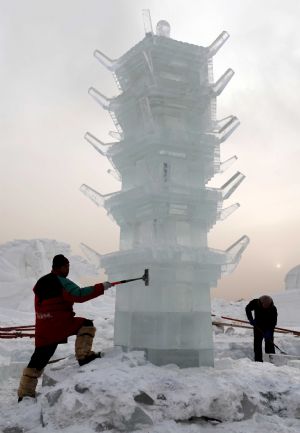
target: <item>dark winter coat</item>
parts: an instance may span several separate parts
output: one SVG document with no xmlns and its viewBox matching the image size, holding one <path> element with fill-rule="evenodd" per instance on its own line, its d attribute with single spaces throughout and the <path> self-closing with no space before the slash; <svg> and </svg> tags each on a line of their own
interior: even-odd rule
<svg viewBox="0 0 300 433">
<path fill-rule="evenodd" d="M 262 330 L 273 330 L 277 323 L 277 310 L 273 303 L 269 308 L 263 308 L 259 299 L 254 299 L 249 302 L 245 309 L 248 320 L 251 322 L 255 319 L 255 325 Z M 254 319 L 252 313 L 252 312 L 254 312 Z"/>
<path fill-rule="evenodd" d="M 35 310 L 36 314 L 35 343 L 36 347 L 44 346 L 57 343 L 66 343 L 69 336 L 76 334 L 83 323 L 85 319 L 80 317 L 74 317 L 73 304 L 77 302 L 81 303 L 94 298 L 104 293 L 104 288 L 102 284 L 98 284 L 80 289 L 77 285 L 67 278 L 57 276 L 53 272 L 44 276 L 38 280 L 33 290 L 35 294 Z"/>
</svg>

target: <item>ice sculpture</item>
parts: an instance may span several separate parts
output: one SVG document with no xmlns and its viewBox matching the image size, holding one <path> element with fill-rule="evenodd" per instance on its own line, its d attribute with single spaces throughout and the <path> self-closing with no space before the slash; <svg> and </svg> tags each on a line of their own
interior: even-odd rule
<svg viewBox="0 0 300 433">
<path fill-rule="evenodd" d="M 4 243 L 0 245 L 0 306 L 4 308 L 12 308 L 23 311 L 32 311 L 33 303 L 32 289 L 37 280 L 51 270 L 53 256 L 62 253 L 68 257 L 71 265 L 70 270 L 70 277 L 79 283 L 100 275 L 97 266 L 100 260 L 87 260 L 80 256 L 71 254 L 71 245 L 51 239 L 20 239 Z"/>
<path fill-rule="evenodd" d="M 226 140 L 240 123 L 234 115 L 221 120 L 216 120 L 216 99 L 234 75 L 230 68 L 214 83 L 212 58 L 230 36 L 224 31 L 208 48 L 181 42 L 170 38 L 170 24 L 161 20 L 157 26 L 157 34 L 153 34 L 150 13 L 143 10 L 145 33 L 144 39 L 115 61 L 96 49 L 95 56 L 113 75 L 121 94 L 110 99 L 93 87 L 88 92 L 110 114 L 117 130 L 110 134 L 116 141 L 105 144 L 88 132 L 85 137 L 101 155 L 106 156 L 113 165 L 115 177 L 121 180 L 121 190 L 105 196 L 85 184 L 80 189 L 99 206 L 104 206 L 120 227 L 120 251 L 102 256 L 102 263 L 110 280 L 137 277 L 146 268 L 150 268 L 150 287 L 145 287 L 141 281 L 118 287 L 116 297 L 115 332 L 115 344 L 122 346 L 125 350 L 144 349 L 149 360 L 158 365 L 174 363 L 182 367 L 214 365 L 210 299 L 210 288 L 215 286 L 222 273 L 233 270 L 249 241 L 245 235 L 225 251 L 209 249 L 206 235 L 218 219 L 224 219 L 240 206 L 237 204 L 222 208 L 223 201 L 229 198 L 245 177 L 237 171 L 221 188 L 209 188 L 205 185 L 217 172 L 222 172 L 237 159 L 235 155 L 224 163 L 220 163 L 220 144 Z"/>
<path fill-rule="evenodd" d="M 295 290 L 295 289 L 299 290 L 300 288 L 300 265 L 298 265 L 290 269 L 290 270 L 286 275 L 284 280 L 285 284 L 285 290 Z"/>
</svg>

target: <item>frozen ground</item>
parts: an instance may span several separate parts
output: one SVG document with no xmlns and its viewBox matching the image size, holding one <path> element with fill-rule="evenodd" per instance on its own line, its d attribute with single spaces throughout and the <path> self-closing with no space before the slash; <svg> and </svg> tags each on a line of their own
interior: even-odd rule
<svg viewBox="0 0 300 433">
<path fill-rule="evenodd" d="M 188 433 L 205 432 L 244 433 L 261 432 L 300 433 L 300 367 L 298 362 L 278 367 L 268 362 L 262 364 L 252 363 L 252 341 L 251 330 L 225 328 L 225 332 L 215 329 L 215 349 L 216 363 L 215 368 L 198 368 L 181 370 L 174 365 L 157 367 L 145 361 L 143 352 L 122 353 L 113 346 L 114 291 L 110 290 L 107 294 L 91 302 L 76 306 L 77 312 L 95 320 L 98 331 L 95 346 L 106 353 L 103 358 L 83 367 L 78 367 L 73 356 L 74 337 L 70 338 L 69 344 L 61 346 L 55 357 L 69 356 L 65 359 L 48 367 L 39 386 L 38 402 L 26 401 L 16 404 L 16 393 L 20 371 L 29 358 L 34 344 L 29 339 L 19 340 L 0 340 L 0 402 L 1 408 L 0 431 L 4 433 L 70 432 L 75 433 L 134 431 L 146 433 Z M 1 308 L 0 313 L 0 326 L 12 324 L 33 324 L 32 312 L 18 312 Z M 213 304 L 213 310 L 218 314 L 244 318 L 244 302 L 233 303 L 217 300 Z M 300 355 L 300 341 L 295 337 L 280 336 L 275 340 L 281 348 L 291 354 Z"/>
</svg>

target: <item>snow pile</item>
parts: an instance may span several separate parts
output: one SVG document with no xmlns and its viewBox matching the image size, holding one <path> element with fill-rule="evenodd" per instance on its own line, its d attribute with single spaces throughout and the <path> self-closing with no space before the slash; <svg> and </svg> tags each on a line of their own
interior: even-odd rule
<svg viewBox="0 0 300 433">
<path fill-rule="evenodd" d="M 96 267 L 81 257 L 72 255 L 70 246 L 65 243 L 47 239 L 35 239 L 31 240 L 16 240 L 0 245 L 0 294 L 1 306 L 0 315 L 3 308 L 11 308 L 26 311 L 32 310 L 32 289 L 38 278 L 50 272 L 52 263 L 53 256 L 57 254 L 63 254 L 69 258 L 70 262 L 70 278 L 79 281 L 86 277 L 96 276 L 98 271 Z"/>
<path fill-rule="evenodd" d="M 245 307 L 249 301 L 244 300 L 244 299 L 237 301 L 231 301 L 220 299 L 213 299 L 212 302 L 212 313 L 217 315 L 215 316 L 223 316 L 237 318 L 244 320 L 246 319 L 245 308 Z"/>
<path fill-rule="evenodd" d="M 177 425 L 177 431 L 202 431 L 191 428 L 199 425 L 216 424 L 214 431 L 235 431 L 225 428 L 226 425 L 251 419 L 251 424 L 261 423 L 261 432 L 264 420 L 270 423 L 273 416 L 280 420 L 281 432 L 296 432 L 300 427 L 300 402 L 299 398 L 300 380 L 300 370 L 292 367 L 276 367 L 267 363 L 262 364 L 254 363 L 247 359 L 234 360 L 226 359 L 217 361 L 215 369 L 206 367 L 186 369 L 180 369 L 174 365 L 158 367 L 146 361 L 143 352 L 122 353 L 117 349 L 112 349 L 102 358 L 88 365 L 79 368 L 75 360 L 70 358 L 48 367 L 44 377 L 37 403 L 25 400 L 16 407 L 5 407 L 0 425 L 5 433 L 13 431 L 38 432 L 43 428 L 43 432 L 70 431 L 99 432 L 107 430 L 113 432 L 126 431 L 155 432 L 164 433 Z M 239 432 L 249 431 L 240 428 Z"/>
<path fill-rule="evenodd" d="M 298 433 L 300 428 L 300 401 L 299 397 L 300 373 L 299 364 L 290 362 L 290 366 L 276 367 L 269 363 L 260 364 L 251 362 L 253 346 L 251 330 L 237 328 L 230 332 L 218 333 L 215 337 L 215 348 L 216 364 L 214 369 L 206 367 L 180 370 L 176 365 L 157 367 L 146 361 L 143 352 L 122 353 L 119 349 L 113 348 L 114 290 L 110 289 L 103 296 L 84 304 L 75 304 L 77 313 L 94 320 L 97 330 L 94 347 L 104 351 L 104 357 L 80 368 L 74 358 L 74 337 L 70 338 L 68 344 L 59 346 L 54 358 L 68 357 L 60 362 L 47 366 L 44 376 L 38 387 L 39 396 L 36 402 L 26 400 L 16 405 L 16 391 L 21 370 L 28 361 L 33 349 L 32 342 L 21 340 L 0 342 L 0 361 L 3 372 L 0 390 L 0 431 L 4 433 L 54 433 L 58 432 L 73 433 L 85 433 L 107 431 L 115 432 L 162 433 L 194 433 L 198 432 L 249 433 L 265 432 Z M 276 339 L 277 344 L 288 353 L 293 349 L 300 356 L 300 342 L 296 337 L 279 335 Z M 213 303 L 214 311 L 221 313 L 218 308 L 227 308 L 226 314 L 243 317 L 245 305 L 217 301 Z M 23 321 L 25 313 L 16 312 L 15 320 Z"/>
<path fill-rule="evenodd" d="M 300 326 L 299 314 L 300 298 L 300 292 L 299 288 L 294 290 L 289 290 L 285 292 L 277 293 L 272 296 L 275 304 L 278 310 L 278 326 L 298 329 Z"/>
</svg>

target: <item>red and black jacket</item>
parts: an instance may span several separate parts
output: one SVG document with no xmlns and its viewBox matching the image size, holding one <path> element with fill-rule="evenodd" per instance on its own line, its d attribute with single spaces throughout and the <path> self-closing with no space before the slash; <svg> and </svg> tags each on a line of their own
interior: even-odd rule
<svg viewBox="0 0 300 433">
<path fill-rule="evenodd" d="M 67 342 L 67 338 L 71 335 L 77 334 L 85 319 L 80 317 L 74 317 L 73 304 L 76 302 L 85 302 L 103 294 L 105 289 L 102 284 L 81 288 L 67 278 L 60 277 L 53 273 L 44 276 L 38 280 L 33 290 L 35 294 L 35 308 L 36 316 L 35 343 L 36 347 L 44 346 L 57 343 L 63 343 Z"/>
</svg>

